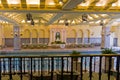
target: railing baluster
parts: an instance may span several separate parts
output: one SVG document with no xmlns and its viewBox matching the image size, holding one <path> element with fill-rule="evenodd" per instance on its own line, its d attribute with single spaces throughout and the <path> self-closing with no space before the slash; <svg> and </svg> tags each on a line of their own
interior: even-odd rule
<svg viewBox="0 0 120 80">
<path fill-rule="evenodd" d="M 24 72 L 24 75 L 26 71 L 25 64 L 25 58 L 23 58 L 23 62 Z"/>
<path fill-rule="evenodd" d="M 89 67 L 90 65 L 89 70 L 89 74 L 90 80 L 92 80 L 92 56 L 90 56 L 90 62 Z"/>
<path fill-rule="evenodd" d="M 3 58 L 3 74 L 5 74 L 6 69 L 6 65 L 5 58 Z"/>
<path fill-rule="evenodd" d="M 67 58 L 67 73 L 68 71 L 68 56 Z"/>
<path fill-rule="evenodd" d="M 50 58 L 48 58 L 48 72 L 50 72 Z"/>
<path fill-rule="evenodd" d="M 73 80 L 73 57 L 72 55 L 71 62 L 71 80 Z"/>
<path fill-rule="evenodd" d="M 101 74 L 102 76 L 101 71 L 102 60 L 102 56 L 100 56 L 99 68 L 99 80 L 101 80 Z"/>
<path fill-rule="evenodd" d="M 116 80 L 120 80 L 119 75 L 120 74 L 119 71 L 120 61 L 120 57 L 118 55 L 117 60 L 116 68 L 117 72 L 117 74 L 116 78 L 117 76 Z"/>
<path fill-rule="evenodd" d="M 54 58 L 52 56 L 51 61 L 51 80 L 53 80 L 53 76 L 54 68 Z"/>
<path fill-rule="evenodd" d="M 61 80 L 63 80 L 63 74 L 64 64 L 63 57 L 61 57 L 61 62 L 62 60 L 61 67 Z"/>
<path fill-rule="evenodd" d="M 12 70 L 11 63 L 11 56 L 9 59 L 9 80 L 12 80 L 12 73 L 11 68 Z"/>
<path fill-rule="evenodd" d="M 95 73 L 96 61 L 96 57 L 94 57 L 94 71 Z"/>
<path fill-rule="evenodd" d="M 0 59 L 0 80 L 1 80 L 2 71 L 1 68 L 2 64 L 1 66 L 1 57 Z"/>
<path fill-rule="evenodd" d="M 88 57 L 85 57 L 85 73 L 87 70 L 87 61 L 86 58 Z"/>
<path fill-rule="evenodd" d="M 40 58 L 38 58 L 38 75 L 40 75 Z"/>
<path fill-rule="evenodd" d="M 33 68 L 34 66 L 34 72 L 36 72 L 36 68 L 35 64 L 36 66 L 35 61 L 35 57 L 33 61 L 34 61 Z"/>
<path fill-rule="evenodd" d="M 31 56 L 31 60 L 30 63 L 31 61 L 30 68 L 31 66 L 30 70 L 31 68 L 30 73 L 30 80 L 32 80 L 33 75 L 32 70 L 32 58 Z"/>
<path fill-rule="evenodd" d="M 80 80 L 83 80 L 83 57 L 81 57 L 81 61 L 80 68 Z"/>
<path fill-rule="evenodd" d="M 41 80 L 43 80 L 43 65 L 44 67 L 43 62 L 43 57 L 41 57 Z"/>
<path fill-rule="evenodd" d="M 108 73 L 108 80 L 110 80 L 111 68 L 111 61 L 112 57 L 107 57 L 109 58 L 109 62 Z"/>
<path fill-rule="evenodd" d="M 22 80 L 22 58 L 20 58 L 20 80 Z"/>
</svg>

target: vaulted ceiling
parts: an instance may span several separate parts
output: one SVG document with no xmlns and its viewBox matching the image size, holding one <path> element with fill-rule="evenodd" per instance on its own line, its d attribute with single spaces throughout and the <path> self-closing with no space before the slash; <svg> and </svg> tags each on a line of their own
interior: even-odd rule
<svg viewBox="0 0 120 80">
<path fill-rule="evenodd" d="M 120 0 L 0 0 L 0 16 L 3 16 L 10 19 L 11 21 L 15 21 L 20 24 L 29 24 L 26 19 L 26 14 L 31 14 L 34 21 L 35 25 L 52 25 L 56 24 L 59 25 L 64 25 L 65 21 L 67 20 L 70 25 L 78 25 L 86 23 L 91 24 L 100 24 L 101 20 L 105 22 L 103 23 L 108 23 L 111 19 L 118 18 L 120 11 Z M 87 16 L 87 20 L 85 23 L 82 19 L 82 17 L 85 13 Z M 8 22 L 3 19 L 3 17 L 0 17 L 1 23 L 9 23 L 9 20 Z"/>
</svg>

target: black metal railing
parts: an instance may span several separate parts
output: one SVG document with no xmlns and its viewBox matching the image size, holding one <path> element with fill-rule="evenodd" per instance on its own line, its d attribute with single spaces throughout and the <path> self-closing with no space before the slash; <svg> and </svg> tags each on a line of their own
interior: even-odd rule
<svg viewBox="0 0 120 80">
<path fill-rule="evenodd" d="M 82 55 L 78 56 L 0 56 L 0 80 L 95 80 L 97 77 L 97 80 L 120 80 L 119 75 L 120 77 L 120 55 Z"/>
</svg>

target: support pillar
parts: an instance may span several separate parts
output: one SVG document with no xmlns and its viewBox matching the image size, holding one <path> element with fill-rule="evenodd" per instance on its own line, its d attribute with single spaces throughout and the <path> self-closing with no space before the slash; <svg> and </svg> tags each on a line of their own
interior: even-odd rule
<svg viewBox="0 0 120 80">
<path fill-rule="evenodd" d="M 20 30 L 19 26 L 14 26 L 13 30 L 14 38 L 14 50 L 20 50 L 21 49 L 20 42 Z"/>
<path fill-rule="evenodd" d="M 51 29 L 50 31 L 50 35 L 49 42 L 49 46 L 51 46 L 52 38 L 52 34 L 53 36 L 52 31 Z"/>
<path fill-rule="evenodd" d="M 102 26 L 101 39 L 101 48 L 105 48 L 105 28 L 106 27 Z"/>
</svg>

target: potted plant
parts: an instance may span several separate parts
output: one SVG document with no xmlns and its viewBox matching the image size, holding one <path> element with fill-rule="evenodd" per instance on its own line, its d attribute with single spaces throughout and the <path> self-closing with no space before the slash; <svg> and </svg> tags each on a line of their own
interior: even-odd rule
<svg viewBox="0 0 120 80">
<path fill-rule="evenodd" d="M 73 52 L 69 55 L 73 56 L 73 61 L 78 61 L 78 57 L 76 57 L 80 55 L 80 52 L 78 52 L 74 50 L 75 51 L 71 51 Z"/>
<path fill-rule="evenodd" d="M 104 61 L 105 60 L 104 62 L 106 63 L 104 63 L 105 65 L 104 69 L 105 67 L 104 71 L 107 72 L 109 69 L 109 60 L 111 65 L 110 67 L 112 68 L 109 70 L 113 70 L 114 68 L 114 58 L 109 57 L 105 57 Z M 118 54 L 116 52 L 111 49 L 107 48 L 106 48 L 101 51 L 103 55 L 104 54 L 110 55 L 113 54 Z"/>
<path fill-rule="evenodd" d="M 78 60 L 79 56 L 81 53 L 77 51 L 73 50 L 75 51 L 71 51 L 73 52 L 69 55 L 73 57 L 73 71 L 81 72 L 80 71 L 80 66 L 81 62 L 79 61 Z"/>
</svg>

